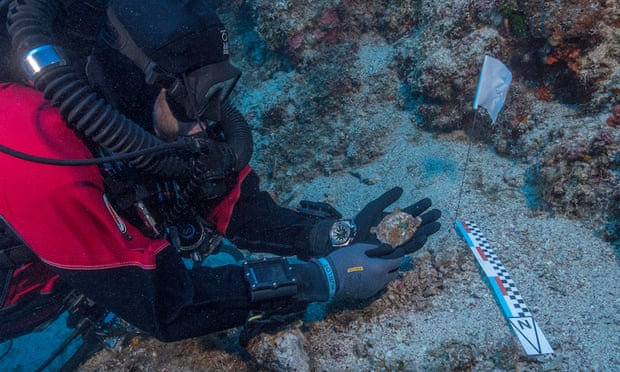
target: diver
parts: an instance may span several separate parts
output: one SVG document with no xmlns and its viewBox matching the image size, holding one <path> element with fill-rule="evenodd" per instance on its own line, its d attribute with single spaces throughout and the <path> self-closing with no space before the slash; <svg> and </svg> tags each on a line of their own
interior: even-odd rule
<svg viewBox="0 0 620 372">
<path fill-rule="evenodd" d="M 369 230 L 389 214 L 385 211 L 403 192 L 398 186 L 366 205 L 356 217 L 347 220 L 328 204 L 305 201 L 296 210 L 279 207 L 270 196 L 259 188 L 259 178 L 249 165 L 253 147 L 251 131 L 244 118 L 228 99 L 242 73 L 230 62 L 229 35 L 208 1 L 164 0 L 152 3 L 139 0 L 81 1 L 20 0 L 10 3 L 7 23 L 13 51 L 12 63 L 19 63 L 25 77 L 0 84 L 1 173 L 7 175 L 0 184 L 0 216 L 9 231 L 27 247 L 27 260 L 12 260 L 26 276 L 32 266 L 49 286 L 62 284 L 144 332 L 163 341 L 175 341 L 241 326 L 277 324 L 285 317 L 298 318 L 309 303 L 334 299 L 364 299 L 374 296 L 399 275 L 398 270 L 404 256 L 421 248 L 431 234 L 439 230 L 439 213 L 426 198 L 402 210 L 418 218 L 421 224 L 412 239 L 395 248 L 379 241 Z M 216 266 L 203 265 L 205 258 L 227 251 L 240 262 Z M 269 255 L 244 256 L 240 250 Z M 3 277 L 9 289 L 11 276 Z M 39 265 L 25 266 L 34 259 Z"/>
</svg>

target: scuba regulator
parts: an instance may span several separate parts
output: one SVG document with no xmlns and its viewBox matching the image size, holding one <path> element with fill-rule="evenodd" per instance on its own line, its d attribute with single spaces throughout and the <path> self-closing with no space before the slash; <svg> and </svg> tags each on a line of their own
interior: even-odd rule
<svg viewBox="0 0 620 372">
<path fill-rule="evenodd" d="M 228 192 L 227 182 L 248 164 L 253 148 L 250 128 L 242 115 L 226 99 L 241 74 L 229 62 L 228 35 L 213 9 L 205 2 L 162 1 L 156 6 L 137 0 L 112 0 L 107 7 L 107 25 L 95 49 L 102 51 L 101 56 L 122 55 L 127 63 L 138 69 L 143 83 L 168 90 L 175 115 L 200 120 L 214 120 L 220 135 L 184 138 L 168 144 L 113 107 L 108 97 L 100 98 L 101 92 L 92 87 L 93 77 L 87 77 L 63 55 L 63 48 L 55 44 L 64 35 L 53 35 L 61 21 L 58 17 L 71 6 L 79 6 L 74 1 L 52 0 L 24 0 L 10 3 L 7 24 L 15 56 L 19 59 L 27 81 L 58 107 L 68 126 L 107 155 L 104 159 L 61 160 L 39 158 L 0 147 L 2 151 L 28 160 L 60 165 L 77 165 L 104 164 L 104 170 L 114 173 L 119 162 L 124 161 L 126 171 L 131 172 L 134 186 L 137 173 L 145 180 L 132 190 L 112 190 L 110 200 L 122 211 L 128 211 L 128 202 L 151 236 L 168 238 L 183 255 L 196 259 L 212 250 L 218 241 L 215 229 L 204 220 L 196 207 L 204 202 L 215 200 Z M 168 20 L 159 28 L 145 27 L 155 18 Z M 140 96 L 135 92 L 122 92 L 128 96 Z M 163 197 L 165 187 L 172 191 Z M 111 71 L 110 79 L 120 76 Z M 102 1 L 96 7 L 105 7 Z"/>
</svg>

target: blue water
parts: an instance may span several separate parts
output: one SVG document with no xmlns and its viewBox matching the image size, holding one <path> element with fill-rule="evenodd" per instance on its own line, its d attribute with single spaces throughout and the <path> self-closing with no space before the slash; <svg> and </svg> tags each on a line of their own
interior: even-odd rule
<svg viewBox="0 0 620 372">
<path fill-rule="evenodd" d="M 34 371 L 38 369 L 71 334 L 73 330 L 66 327 L 68 315 L 66 311 L 58 317 L 55 321 L 42 331 L 32 333 L 0 344 L 0 355 L 5 355 L 0 360 L 1 371 Z M 73 341 L 44 371 L 57 371 L 63 366 L 83 342 L 82 338 L 78 336 Z"/>
</svg>

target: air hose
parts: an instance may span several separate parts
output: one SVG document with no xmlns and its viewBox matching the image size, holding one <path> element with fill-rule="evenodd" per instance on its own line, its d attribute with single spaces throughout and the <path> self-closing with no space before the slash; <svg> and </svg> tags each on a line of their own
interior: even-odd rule
<svg viewBox="0 0 620 372">
<path fill-rule="evenodd" d="M 46 98 L 59 107 L 61 113 L 69 125 L 99 145 L 119 153 L 133 152 L 146 148 L 161 146 L 165 143 L 120 113 L 96 94 L 83 76 L 76 71 L 74 67 L 63 63 L 54 63 L 38 71 L 36 78 L 33 82 L 36 89 L 41 90 Z M 28 55 L 39 48 L 49 48 L 52 44 L 52 25 L 59 6 L 56 1 L 38 0 L 22 0 L 11 2 L 7 22 L 14 50 L 21 61 Z M 191 166 L 191 161 L 181 158 L 172 151 L 164 154 L 143 156 L 131 160 L 132 165 L 138 170 L 167 177 L 186 175 Z"/>
<path fill-rule="evenodd" d="M 224 102 L 222 106 L 222 130 L 226 139 L 226 143 L 232 156 L 230 163 L 224 165 L 226 169 L 229 169 L 233 172 L 237 172 L 244 168 L 250 161 L 253 150 L 253 142 L 251 130 L 244 117 L 233 105 L 228 102 Z"/>
<path fill-rule="evenodd" d="M 171 209 L 167 213 L 167 218 L 171 221 L 182 220 L 192 213 L 192 200 L 217 197 L 225 194 L 225 174 L 238 172 L 248 164 L 252 153 L 253 146 L 250 129 L 243 117 L 236 108 L 226 101 L 222 107 L 222 118 L 224 122 L 230 124 L 222 127 L 222 131 L 225 137 L 231 139 L 226 143 L 206 140 L 212 144 L 216 143 L 214 147 L 207 145 L 201 146 L 209 151 L 220 153 L 219 160 L 221 164 L 212 164 L 209 153 L 196 159 L 192 173 L 185 187 Z M 239 151 L 234 151 L 235 147 Z"/>
<path fill-rule="evenodd" d="M 225 193 L 225 175 L 241 171 L 249 162 L 253 149 L 251 130 L 241 113 L 227 101 L 222 106 L 222 119 L 218 124 L 224 136 L 225 142 L 219 142 L 216 148 L 221 157 L 213 159 L 213 147 L 196 148 L 197 141 L 184 141 L 192 146 L 191 151 L 160 150 L 169 145 L 122 114 L 103 99 L 99 97 L 83 75 L 59 56 L 53 44 L 52 28 L 59 9 L 59 0 L 20 0 L 11 2 L 7 19 L 8 30 L 14 51 L 19 61 L 29 61 L 21 65 L 34 87 L 57 107 L 69 126 L 98 145 L 122 156 L 142 154 L 127 161 L 137 170 L 169 179 L 180 178 L 185 180 L 181 195 L 168 215 L 167 222 L 171 224 L 194 212 L 191 207 L 198 200 L 215 198 Z M 187 155 L 181 158 L 180 153 Z"/>
</svg>

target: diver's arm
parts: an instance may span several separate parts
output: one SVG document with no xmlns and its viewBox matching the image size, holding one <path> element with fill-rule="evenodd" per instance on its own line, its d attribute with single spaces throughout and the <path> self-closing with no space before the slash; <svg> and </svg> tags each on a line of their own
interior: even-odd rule
<svg viewBox="0 0 620 372">
<path fill-rule="evenodd" d="M 157 254 L 157 266 L 154 270 L 136 266 L 127 266 L 105 269 L 75 270 L 52 267 L 67 283 L 103 307 L 111 311 L 141 330 L 163 341 L 172 341 L 201 335 L 241 325 L 245 322 L 249 309 L 249 299 L 247 287 L 244 281 L 240 267 L 233 266 L 214 269 L 205 268 L 190 271 L 186 269 L 173 248 L 169 247 Z"/>
<path fill-rule="evenodd" d="M 324 301 L 331 297 L 323 267 L 316 262 L 289 264 L 286 260 L 256 261 L 248 263 L 246 267 L 235 265 L 214 268 L 200 267 L 188 270 L 181 261 L 176 251 L 169 246 L 157 254 L 157 267 L 152 269 L 135 266 L 127 266 L 106 269 L 72 270 L 51 266 L 52 270 L 59 274 L 64 281 L 94 301 L 150 335 L 162 341 L 174 341 L 203 335 L 243 325 L 248 319 L 249 314 L 260 314 L 265 319 L 274 314 L 281 316 L 303 312 L 310 301 Z M 259 282 L 269 283 L 268 288 L 251 289 L 250 279 L 245 274 L 247 267 L 256 269 Z M 284 290 L 273 290 L 270 285 L 275 282 Z"/>
<path fill-rule="evenodd" d="M 278 206 L 268 193 L 259 189 L 259 179 L 255 172 L 250 172 L 241 185 L 240 198 L 234 206 L 230 220 L 225 232 L 226 236 L 239 247 L 253 251 L 271 252 L 280 255 L 288 256 L 297 255 L 304 258 L 324 256 L 331 251 L 328 232 L 335 219 L 329 219 L 323 220 L 299 213 L 294 210 Z"/>
<path fill-rule="evenodd" d="M 227 233 L 238 246 L 253 250 L 273 252 L 282 255 L 296 255 L 303 259 L 328 255 L 337 248 L 359 242 L 381 245 L 381 243 L 371 231 L 373 226 L 377 226 L 388 213 L 386 209 L 400 198 L 403 188 L 395 187 L 369 203 L 351 220 L 342 220 L 340 214 L 327 204 L 306 202 L 306 208 L 317 213 L 302 213 L 289 209 L 279 207 L 267 193 L 258 191 L 258 177 L 254 176 L 243 183 L 241 189 L 241 198 L 235 206 Z M 403 211 L 415 218 L 418 223 L 408 241 L 400 242 L 396 253 L 390 249 L 388 253 L 393 256 L 411 253 L 421 248 L 425 243 L 428 237 L 439 230 L 441 212 L 436 209 L 429 209 L 433 203 L 428 197 L 404 208 Z M 382 256 L 387 252 L 377 251 L 373 255 Z M 315 215 L 323 216 L 322 218 L 312 217 Z M 339 242 L 339 232 L 343 240 Z M 341 235 L 348 230 L 347 234 Z"/>
</svg>

